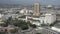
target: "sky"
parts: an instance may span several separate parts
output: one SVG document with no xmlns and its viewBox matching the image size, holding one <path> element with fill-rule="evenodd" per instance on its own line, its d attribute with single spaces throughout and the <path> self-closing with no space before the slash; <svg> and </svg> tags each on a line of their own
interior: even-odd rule
<svg viewBox="0 0 60 34">
<path fill-rule="evenodd" d="M 0 4 L 34 4 L 32 3 L 38 2 L 42 5 L 50 5 L 48 4 L 56 5 L 60 5 L 60 0 L 0 0 Z"/>
</svg>

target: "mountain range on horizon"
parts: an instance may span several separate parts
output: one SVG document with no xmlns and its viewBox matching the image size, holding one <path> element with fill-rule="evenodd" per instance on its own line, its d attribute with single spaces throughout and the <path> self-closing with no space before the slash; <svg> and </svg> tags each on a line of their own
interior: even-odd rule
<svg viewBox="0 0 60 34">
<path fill-rule="evenodd" d="M 46 5 L 50 4 L 55 5 L 60 5 L 60 0 L 0 0 L 0 4 L 32 4 L 36 2 L 40 3 L 42 5 Z"/>
<path fill-rule="evenodd" d="M 0 8 L 9 7 L 7 8 L 12 7 L 20 7 L 20 6 L 24 7 L 28 6 L 29 7 L 33 6 L 33 4 L 37 2 L 41 4 L 40 5 L 44 7 L 51 4 L 52 5 L 56 7 L 60 7 L 60 0 L 0 0 Z"/>
</svg>

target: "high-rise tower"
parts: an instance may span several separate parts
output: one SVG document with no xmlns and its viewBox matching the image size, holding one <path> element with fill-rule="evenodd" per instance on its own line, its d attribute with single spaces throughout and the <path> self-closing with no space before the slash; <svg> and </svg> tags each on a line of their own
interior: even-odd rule
<svg viewBox="0 0 60 34">
<path fill-rule="evenodd" d="M 39 16 L 40 14 L 40 4 L 39 3 L 35 3 L 34 6 L 34 11 L 33 16 Z"/>
</svg>

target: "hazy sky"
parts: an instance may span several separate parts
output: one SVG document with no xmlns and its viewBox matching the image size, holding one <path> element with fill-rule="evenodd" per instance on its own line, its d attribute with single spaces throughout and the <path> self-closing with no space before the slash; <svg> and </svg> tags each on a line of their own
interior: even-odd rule
<svg viewBox="0 0 60 34">
<path fill-rule="evenodd" d="M 32 4 L 36 2 L 40 2 L 38 3 L 45 5 L 49 4 L 60 5 L 60 0 L 0 0 L 0 4 Z"/>
</svg>

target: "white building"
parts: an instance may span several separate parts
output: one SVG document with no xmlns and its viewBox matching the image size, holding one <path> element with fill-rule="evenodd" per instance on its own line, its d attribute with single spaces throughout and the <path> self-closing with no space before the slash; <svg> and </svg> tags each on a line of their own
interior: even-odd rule
<svg viewBox="0 0 60 34">
<path fill-rule="evenodd" d="M 18 12 L 25 15 L 27 13 L 28 14 L 33 13 L 33 10 L 29 10 L 26 8 L 23 9 Z"/>
<path fill-rule="evenodd" d="M 0 14 L 0 18 L 2 18 L 4 15 L 5 14 Z"/>
<path fill-rule="evenodd" d="M 45 15 L 44 23 L 47 24 L 51 24 L 55 22 L 56 20 L 56 15 L 54 14 L 48 14 L 50 13 L 46 14 Z"/>
<path fill-rule="evenodd" d="M 42 24 L 51 24 L 55 22 L 56 20 L 56 14 L 52 12 L 53 13 L 48 13 L 44 14 L 39 17 L 35 17 L 31 16 L 33 17 L 27 17 L 32 19 L 34 20 L 29 20 L 32 22 L 34 22 L 32 23 L 37 25 Z"/>
<path fill-rule="evenodd" d="M 46 6 L 49 8 L 54 7 L 51 5 Z"/>
<path fill-rule="evenodd" d="M 0 14 L 0 24 L 4 23 L 4 20 L 1 18 L 5 15 L 4 14 Z"/>
</svg>

